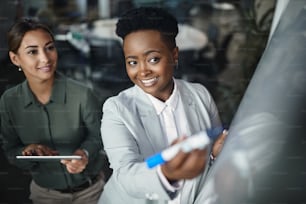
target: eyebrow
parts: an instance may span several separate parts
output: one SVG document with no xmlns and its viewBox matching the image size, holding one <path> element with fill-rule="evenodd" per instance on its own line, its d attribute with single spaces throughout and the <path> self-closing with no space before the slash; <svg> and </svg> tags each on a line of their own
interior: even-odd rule
<svg viewBox="0 0 306 204">
<path fill-rule="evenodd" d="M 146 51 L 143 55 L 145 56 L 149 55 L 149 54 L 154 52 L 161 53 L 161 51 L 159 50 L 150 50 Z M 129 59 L 130 58 L 135 59 L 138 57 L 134 56 L 128 56 L 124 59 Z"/>
<path fill-rule="evenodd" d="M 25 49 L 32 48 L 36 48 L 39 46 L 35 45 L 30 45 L 26 47 L 25 48 Z M 49 46 L 47 45 L 54 43 L 54 41 L 50 41 L 46 43 L 45 46 Z"/>
</svg>

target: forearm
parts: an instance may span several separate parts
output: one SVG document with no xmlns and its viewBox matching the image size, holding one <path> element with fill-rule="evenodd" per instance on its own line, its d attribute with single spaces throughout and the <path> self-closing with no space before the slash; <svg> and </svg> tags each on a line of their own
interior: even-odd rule
<svg viewBox="0 0 306 204">
<path fill-rule="evenodd" d="M 22 155 L 22 152 L 25 146 L 21 145 L 16 145 L 18 144 L 12 145 L 11 142 L 7 142 L 7 140 L 5 140 L 3 141 L 3 145 L 2 147 L 7 158 L 9 162 L 10 163 L 15 166 L 24 170 L 31 170 L 38 165 L 38 163 L 33 161 L 27 161 L 16 159 L 16 156 L 21 155 Z"/>
<path fill-rule="evenodd" d="M 87 151 L 90 160 L 97 156 L 102 150 L 103 152 L 103 147 L 101 135 L 100 131 L 101 125 L 102 112 L 102 108 L 97 99 L 91 92 L 87 92 L 87 100 L 82 111 L 83 118 L 82 118 L 84 126 L 86 127 L 86 131 L 85 133 L 86 135 L 84 140 L 81 144 L 79 148 L 79 149 L 83 149 Z"/>
<path fill-rule="evenodd" d="M 89 160 L 91 160 L 98 156 L 101 151 L 103 151 L 103 148 L 102 141 L 100 141 L 98 140 L 102 138 L 97 139 L 93 139 L 89 138 L 90 139 L 86 139 L 80 146 L 79 149 L 84 150 L 87 155 Z"/>
</svg>

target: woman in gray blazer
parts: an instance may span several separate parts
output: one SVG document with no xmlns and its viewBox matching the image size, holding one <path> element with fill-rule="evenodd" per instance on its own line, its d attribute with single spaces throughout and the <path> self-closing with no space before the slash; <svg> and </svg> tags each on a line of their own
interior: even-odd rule
<svg viewBox="0 0 306 204">
<path fill-rule="evenodd" d="M 116 32 L 123 40 L 123 48 L 125 56 L 126 70 L 130 80 L 136 85 L 131 88 L 124 90 L 116 96 L 109 98 L 104 104 L 101 130 L 103 142 L 113 170 L 113 174 L 107 183 L 99 201 L 102 204 L 119 204 L 123 203 L 138 204 L 144 204 L 156 199 L 156 203 L 172 203 L 181 204 L 196 203 L 198 192 L 203 188 L 207 163 L 210 148 L 196 149 L 188 153 L 181 151 L 171 160 L 155 168 L 148 168 L 145 159 L 152 155 L 201 131 L 220 127 L 221 123 L 216 106 L 210 94 L 204 86 L 187 82 L 182 80 L 175 79 L 173 75 L 178 59 L 178 48 L 175 41 L 178 30 L 177 20 L 165 11 L 158 8 L 135 8 L 126 13 L 118 20 Z M 221 149 L 226 135 L 224 132 L 215 142 L 212 149 L 212 155 L 217 156 Z"/>
</svg>

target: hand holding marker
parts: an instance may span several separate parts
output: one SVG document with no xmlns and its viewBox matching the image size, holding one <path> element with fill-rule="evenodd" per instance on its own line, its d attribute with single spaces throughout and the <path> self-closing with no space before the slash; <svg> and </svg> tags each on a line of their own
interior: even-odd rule
<svg viewBox="0 0 306 204">
<path fill-rule="evenodd" d="M 203 149 L 208 145 L 210 144 L 210 141 L 223 132 L 223 128 L 215 128 L 215 129 L 208 131 L 202 131 L 196 134 L 189 137 L 185 140 L 170 147 L 166 149 L 161 152 L 154 155 L 146 159 L 147 167 L 152 168 L 158 165 L 160 165 L 170 160 L 175 157 L 175 156 L 180 150 L 186 153 L 190 152 L 195 149 Z"/>
</svg>

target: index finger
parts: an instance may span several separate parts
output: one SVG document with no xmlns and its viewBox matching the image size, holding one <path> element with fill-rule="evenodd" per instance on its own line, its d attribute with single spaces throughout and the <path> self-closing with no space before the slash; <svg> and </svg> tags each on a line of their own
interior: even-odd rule
<svg viewBox="0 0 306 204">
<path fill-rule="evenodd" d="M 219 142 L 223 142 L 226 138 L 228 134 L 228 132 L 226 129 L 224 130 L 223 131 L 218 137 L 217 140 Z"/>
</svg>

